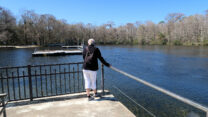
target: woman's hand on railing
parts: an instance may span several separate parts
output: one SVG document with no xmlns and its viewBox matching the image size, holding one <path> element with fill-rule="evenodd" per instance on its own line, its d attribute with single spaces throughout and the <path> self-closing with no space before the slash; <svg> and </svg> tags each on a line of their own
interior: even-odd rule
<svg viewBox="0 0 208 117">
<path fill-rule="evenodd" d="M 107 67 L 111 67 L 111 64 L 107 63 L 106 65 Z"/>
</svg>

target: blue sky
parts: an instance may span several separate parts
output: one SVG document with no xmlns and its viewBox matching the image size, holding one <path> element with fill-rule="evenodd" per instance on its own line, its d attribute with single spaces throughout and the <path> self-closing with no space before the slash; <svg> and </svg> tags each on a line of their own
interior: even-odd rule
<svg viewBox="0 0 208 117">
<path fill-rule="evenodd" d="M 121 25 L 125 24 L 129 22 L 133 23 L 137 21 L 145 22 L 146 21 L 152 21 L 156 23 L 162 20 L 164 20 L 168 13 L 172 13 L 179 12 L 183 13 L 187 16 L 195 14 L 204 14 L 204 11 L 208 9 L 208 0 L 0 0 L 0 6 L 9 9 L 18 19 L 24 10 L 33 10 L 39 14 L 50 14 L 54 15 L 58 19 L 65 19 L 69 23 L 77 23 L 82 22 L 86 24 L 91 23 L 95 25 L 100 25 L 105 23 L 109 21 L 113 21 L 117 25 Z"/>
</svg>

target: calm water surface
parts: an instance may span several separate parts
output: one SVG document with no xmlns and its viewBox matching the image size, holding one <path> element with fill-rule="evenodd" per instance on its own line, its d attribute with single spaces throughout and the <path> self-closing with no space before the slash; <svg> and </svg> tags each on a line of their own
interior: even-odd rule
<svg viewBox="0 0 208 117">
<path fill-rule="evenodd" d="M 208 106 L 208 47 L 182 47 L 178 46 L 174 47 L 162 46 L 99 46 L 100 49 L 105 59 L 115 67 L 116 67 L 124 71 L 141 78 L 154 84 L 169 90 L 183 96 L 193 100 L 204 105 Z M 175 100 L 169 104 L 164 103 L 169 101 L 173 99 L 156 91 L 119 74 L 105 67 L 105 72 L 106 86 L 115 94 L 117 98 L 121 99 L 124 104 L 128 107 L 135 113 L 140 110 L 134 109 L 139 107 L 135 106 L 130 106 L 132 102 L 127 104 L 129 100 L 123 96 L 118 93 L 114 86 L 119 88 L 137 102 L 141 104 L 146 108 L 158 116 L 166 116 L 170 113 L 166 107 L 173 108 L 177 108 L 170 106 L 171 104 L 179 108 L 183 104 L 175 104 Z M 35 50 L 33 49 L 0 49 L 0 66 L 18 66 L 32 64 L 30 65 L 41 64 L 66 63 L 69 62 L 78 62 L 82 61 L 82 56 L 78 55 L 70 56 L 44 57 L 32 57 L 31 53 Z M 160 112 L 161 110 L 166 111 L 165 114 Z M 171 111 L 173 114 L 175 113 Z"/>
</svg>

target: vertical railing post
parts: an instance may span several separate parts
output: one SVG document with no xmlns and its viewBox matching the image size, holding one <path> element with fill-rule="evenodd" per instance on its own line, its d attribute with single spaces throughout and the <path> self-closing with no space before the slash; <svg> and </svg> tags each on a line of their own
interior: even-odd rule
<svg viewBox="0 0 208 117">
<path fill-rule="evenodd" d="M 3 97 L 1 98 L 2 102 L 3 112 L 3 117 L 6 117 L 6 110 L 5 97 Z M 6 97 L 6 94 L 5 95 Z"/>
<path fill-rule="evenodd" d="M 31 70 L 31 65 L 28 65 L 28 73 L 29 85 L 30 99 L 30 101 L 33 101 L 33 96 L 32 87 L 32 83 Z"/>
<path fill-rule="evenodd" d="M 208 117 L 208 110 L 206 113 L 206 117 Z"/>
<path fill-rule="evenodd" d="M 6 68 L 6 72 L 7 84 L 7 89 L 8 93 L 7 91 L 8 95 L 8 99 L 10 102 L 10 94 L 9 81 L 8 68 Z"/>
<path fill-rule="evenodd" d="M 104 65 L 102 63 L 101 68 L 101 83 L 102 95 L 104 95 L 105 94 L 104 89 Z"/>
</svg>

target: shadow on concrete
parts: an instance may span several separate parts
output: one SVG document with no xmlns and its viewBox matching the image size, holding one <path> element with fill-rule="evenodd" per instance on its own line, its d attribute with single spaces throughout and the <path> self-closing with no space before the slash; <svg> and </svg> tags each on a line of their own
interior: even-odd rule
<svg viewBox="0 0 208 117">
<path fill-rule="evenodd" d="M 99 99 L 95 99 L 91 101 L 106 101 L 104 100 L 111 101 L 119 101 L 114 98 L 116 97 L 100 97 Z"/>
</svg>

